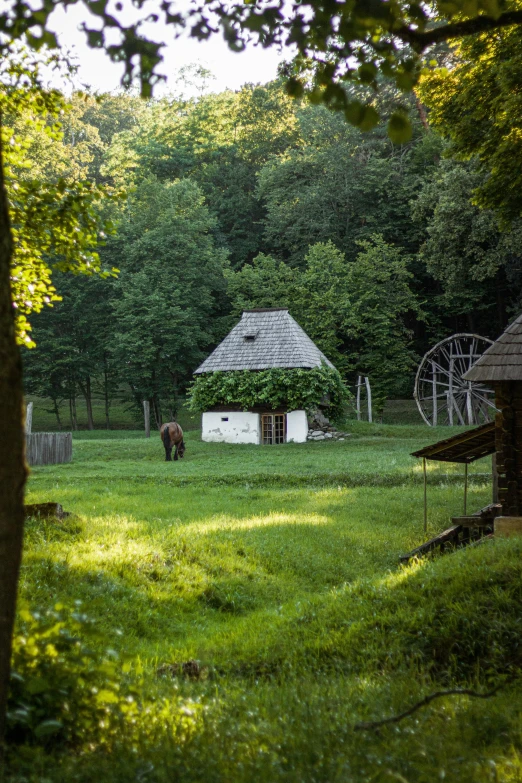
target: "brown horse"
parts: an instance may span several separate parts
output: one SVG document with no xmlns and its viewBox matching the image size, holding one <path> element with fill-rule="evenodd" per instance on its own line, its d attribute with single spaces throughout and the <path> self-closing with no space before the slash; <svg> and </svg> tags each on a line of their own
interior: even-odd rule
<svg viewBox="0 0 522 783">
<path fill-rule="evenodd" d="M 168 422 L 170 423 L 163 424 L 160 429 L 160 435 L 165 449 L 166 457 L 166 461 L 171 461 L 172 448 L 175 447 L 174 456 L 175 462 L 178 458 L 183 458 L 185 450 L 185 446 L 183 438 L 183 431 L 177 422 Z"/>
</svg>

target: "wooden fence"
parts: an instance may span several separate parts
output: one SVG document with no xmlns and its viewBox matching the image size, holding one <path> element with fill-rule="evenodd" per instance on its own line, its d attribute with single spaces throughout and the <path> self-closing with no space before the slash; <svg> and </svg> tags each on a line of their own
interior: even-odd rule
<svg viewBox="0 0 522 783">
<path fill-rule="evenodd" d="M 26 436 L 26 458 L 27 462 L 30 466 L 39 465 L 46 465 L 70 462 L 72 459 L 72 433 L 28 433 Z"/>
</svg>

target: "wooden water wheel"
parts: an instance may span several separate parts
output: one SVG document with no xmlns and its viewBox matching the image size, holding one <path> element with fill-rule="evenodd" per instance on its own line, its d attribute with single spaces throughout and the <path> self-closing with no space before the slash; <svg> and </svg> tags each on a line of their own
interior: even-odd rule
<svg viewBox="0 0 522 783">
<path fill-rule="evenodd" d="M 494 391 L 480 383 L 465 381 L 462 377 L 493 342 L 488 339 L 474 334 L 460 333 L 447 338 L 436 345 L 424 356 L 418 368 L 415 382 L 414 397 L 422 417 L 428 425 L 469 425 L 485 423 L 492 419 L 495 412 Z"/>
</svg>

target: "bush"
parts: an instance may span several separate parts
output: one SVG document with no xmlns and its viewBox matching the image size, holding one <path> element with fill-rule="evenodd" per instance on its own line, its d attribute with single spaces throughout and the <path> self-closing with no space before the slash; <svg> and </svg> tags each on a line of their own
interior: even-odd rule
<svg viewBox="0 0 522 783">
<path fill-rule="evenodd" d="M 124 720 L 130 722 L 139 708 L 131 692 L 124 694 L 120 685 L 121 675 L 126 669 L 113 649 L 94 653 L 79 636 L 92 635 L 94 631 L 93 623 L 80 610 L 79 606 L 72 612 L 59 605 L 42 613 L 25 610 L 20 611 L 20 628 L 13 641 L 13 657 L 7 720 L 7 743 L 44 744 L 48 746 L 65 743 L 75 745 L 85 742 L 104 744 L 115 736 Z"/>
</svg>

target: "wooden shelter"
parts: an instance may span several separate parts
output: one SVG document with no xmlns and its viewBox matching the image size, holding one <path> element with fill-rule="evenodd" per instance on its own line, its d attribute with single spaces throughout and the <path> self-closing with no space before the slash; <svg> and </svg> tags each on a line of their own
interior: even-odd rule
<svg viewBox="0 0 522 783">
<path fill-rule="evenodd" d="M 436 443 L 413 453 L 412 456 L 427 459 L 448 462 L 468 464 L 476 460 L 494 453 L 495 449 L 495 422 L 490 422 Z"/>
<path fill-rule="evenodd" d="M 493 503 L 468 516 L 467 509 L 468 464 L 487 456 L 495 454 L 495 422 L 490 422 L 443 440 L 412 453 L 412 456 L 423 459 L 424 488 L 424 530 L 427 531 L 427 483 L 426 460 L 431 460 L 464 464 L 464 492 L 463 515 L 452 519 L 452 525 L 441 533 L 408 553 L 400 557 L 400 562 L 407 562 L 413 558 L 439 548 L 442 552 L 448 547 L 468 544 L 492 533 L 494 520 L 501 512 L 501 508 L 497 501 L 497 489 L 495 479 L 495 459 L 493 455 Z"/>
<path fill-rule="evenodd" d="M 495 402 L 498 412 L 495 418 L 496 467 L 498 479 L 498 496 L 503 516 L 516 517 L 522 515 L 522 315 L 520 315 L 480 358 L 464 376 L 464 380 L 486 382 L 493 385 L 495 392 Z"/>
<path fill-rule="evenodd" d="M 462 377 L 464 381 L 492 384 L 495 392 L 495 403 L 497 411 L 494 422 L 489 423 L 431 445 L 411 454 L 423 459 L 424 473 L 424 518 L 425 530 L 427 525 L 426 459 L 461 463 L 465 464 L 464 516 L 452 518 L 452 526 L 437 536 L 401 558 L 404 563 L 413 557 L 439 547 L 443 550 L 447 544 L 469 543 L 472 538 L 471 531 L 481 536 L 494 526 L 495 534 L 505 536 L 522 534 L 522 315 L 520 315 Z M 467 464 L 493 453 L 493 503 L 471 515 L 467 516 Z"/>
<path fill-rule="evenodd" d="M 424 529 L 427 530 L 427 483 L 426 460 L 431 460 L 464 464 L 464 515 L 467 516 L 468 464 L 487 456 L 495 453 L 495 423 L 491 422 L 443 440 L 412 453 L 412 456 L 423 459 L 424 490 Z M 493 499 L 496 503 L 496 489 L 494 485 Z"/>
</svg>

